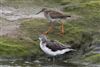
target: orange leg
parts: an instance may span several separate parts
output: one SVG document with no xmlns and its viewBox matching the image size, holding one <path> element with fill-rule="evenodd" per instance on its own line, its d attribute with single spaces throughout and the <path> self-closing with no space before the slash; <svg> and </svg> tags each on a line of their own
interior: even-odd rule
<svg viewBox="0 0 100 67">
<path fill-rule="evenodd" d="M 61 29 L 60 33 L 57 34 L 60 34 L 62 37 L 64 34 L 64 23 L 61 23 Z"/>
<path fill-rule="evenodd" d="M 47 31 L 43 33 L 47 35 L 48 33 L 52 31 L 53 25 L 51 22 L 50 25 Z"/>
<path fill-rule="evenodd" d="M 64 23 L 62 23 L 61 26 L 61 34 L 64 34 Z"/>
</svg>

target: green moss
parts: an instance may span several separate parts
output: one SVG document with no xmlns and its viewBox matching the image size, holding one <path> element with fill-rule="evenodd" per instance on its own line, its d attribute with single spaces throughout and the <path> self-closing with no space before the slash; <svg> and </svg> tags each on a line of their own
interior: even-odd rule
<svg viewBox="0 0 100 67">
<path fill-rule="evenodd" d="M 98 1 L 90 1 L 81 3 L 77 3 L 75 2 L 68 5 L 70 6 L 66 7 L 65 6 L 65 11 L 69 11 L 79 13 L 85 15 L 83 14 L 87 14 L 90 13 L 88 14 L 92 13 L 92 14 L 96 12 L 100 12 L 100 8 L 99 10 L 100 6 L 100 1 L 96 0 Z"/>
<path fill-rule="evenodd" d="M 60 3 L 65 3 L 65 2 L 70 5 L 69 6 L 64 8 L 65 13 L 66 12 L 69 12 L 71 14 L 77 15 L 81 17 L 82 18 L 77 18 L 76 20 L 66 21 L 65 21 L 64 25 L 65 29 L 65 33 L 63 37 L 59 36 L 60 29 L 60 25 L 59 23 L 55 24 L 55 26 L 54 31 L 48 34 L 48 38 L 55 40 L 57 40 L 63 43 L 69 42 L 73 41 L 76 47 L 78 43 L 79 44 L 84 45 L 83 43 L 86 43 L 91 42 L 91 37 L 93 36 L 89 34 L 94 34 L 94 38 L 97 42 L 99 40 L 100 42 L 100 33 L 99 35 L 100 31 L 100 4 L 99 4 L 100 2 L 96 0 L 97 1 L 88 0 L 90 1 L 84 0 L 56 0 L 54 1 L 58 3 L 62 2 Z M 11 58 L 11 56 L 18 57 L 25 56 L 29 56 L 31 55 L 36 57 L 40 56 L 42 57 L 41 55 L 43 54 L 39 47 L 39 42 L 38 38 L 39 34 L 41 34 L 43 32 L 47 31 L 48 27 L 48 25 L 49 25 L 47 20 L 39 19 L 28 19 L 30 20 L 23 21 L 21 22 L 20 31 L 21 35 L 14 39 L 15 38 L 1 37 L 0 38 L 0 56 L 4 56 L 6 57 L 10 56 Z M 99 63 L 100 61 L 99 59 L 96 59 L 100 57 L 100 56 L 98 53 L 97 55 L 93 55 L 89 57 L 86 58 L 86 61 L 97 62 Z M 49 0 L 50 4 L 53 3 L 51 2 L 53 1 Z M 17 2 L 20 4 L 22 3 Z M 43 5 L 42 1 L 41 2 Z M 46 0 L 45 2 L 47 3 Z M 10 0 L 12 1 L 14 0 Z M 33 5 L 33 2 L 32 3 Z M 96 34 L 97 33 L 99 34 Z M 86 36 L 83 36 L 84 35 Z"/>
<path fill-rule="evenodd" d="M 37 1 L 33 0 L 27 0 L 29 1 L 23 0 L 6 0 L 2 3 L 5 5 L 5 4 L 11 6 L 18 8 L 19 7 L 27 7 L 32 6 L 30 7 L 35 6 L 40 6 L 38 7 L 42 6 L 41 7 L 47 6 L 45 7 L 53 7 L 55 4 L 55 6 L 59 4 L 61 1 L 62 0 L 35 0 Z M 51 6 L 51 4 L 52 4 L 52 5 Z"/>
<path fill-rule="evenodd" d="M 10 38 L 4 37 L 0 37 L 0 57 L 21 57 L 33 54 L 34 55 L 35 54 L 36 55 L 35 51 L 34 53 L 32 49 L 36 48 L 35 44 L 30 43 L 32 44 L 28 44 L 28 42 L 26 41 L 23 42 L 23 41 Z M 38 49 L 38 48 L 37 47 L 37 49 Z"/>
<path fill-rule="evenodd" d="M 85 62 L 86 61 L 93 63 L 100 63 L 100 59 L 98 58 L 100 58 L 100 54 L 94 54 L 96 55 L 92 55 L 90 56 L 85 58 Z"/>
<path fill-rule="evenodd" d="M 100 20 L 99 17 L 100 19 L 100 1 L 99 0 L 95 0 L 95 1 L 90 0 L 90 1 L 80 3 L 76 3 L 76 2 L 67 7 L 64 8 L 65 13 L 66 12 L 69 12 L 73 14 L 76 14 L 82 17 L 83 18 L 76 19 L 78 20 L 70 21 L 70 22 L 72 25 L 77 26 L 81 28 L 86 29 L 86 30 L 92 32 L 90 31 L 95 32 L 99 32 L 100 26 L 100 22 L 99 24 Z M 99 37 L 97 38 L 100 39 Z M 99 36 L 99 34 L 97 35 Z"/>
<path fill-rule="evenodd" d="M 77 39 L 80 39 L 83 31 L 85 32 L 85 30 L 79 27 L 74 26 L 69 23 L 65 23 L 65 32 L 64 37 L 59 36 L 59 34 L 58 34 L 60 31 L 60 24 L 55 24 L 54 29 L 54 31 L 48 34 L 48 37 L 52 39 L 56 40 L 56 39 L 64 43 L 65 42 Z M 31 20 L 23 22 L 21 28 L 25 33 L 26 31 L 26 35 L 34 40 L 37 40 L 39 34 L 44 32 L 47 31 L 48 27 L 48 24 L 46 20 L 42 20 L 41 18 L 40 20 L 36 19 L 38 20 L 34 19 L 36 20 Z"/>
</svg>

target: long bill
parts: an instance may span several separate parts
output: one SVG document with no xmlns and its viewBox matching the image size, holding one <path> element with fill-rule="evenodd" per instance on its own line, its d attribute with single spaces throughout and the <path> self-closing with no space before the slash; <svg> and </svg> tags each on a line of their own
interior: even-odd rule
<svg viewBox="0 0 100 67">
<path fill-rule="evenodd" d="M 37 13 L 36 14 L 36 15 L 44 11 L 42 10 Z"/>
</svg>

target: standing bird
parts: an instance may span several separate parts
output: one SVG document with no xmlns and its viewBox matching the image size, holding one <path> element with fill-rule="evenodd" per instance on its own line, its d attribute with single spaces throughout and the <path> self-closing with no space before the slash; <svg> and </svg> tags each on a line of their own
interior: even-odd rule
<svg viewBox="0 0 100 67">
<path fill-rule="evenodd" d="M 71 51 L 73 51 L 75 50 L 70 47 L 68 47 L 56 41 L 50 40 L 48 40 L 46 36 L 42 34 L 39 36 L 40 43 L 40 47 L 44 53 L 45 53 L 49 56 L 54 57 L 58 55 L 61 55 Z"/>
<path fill-rule="evenodd" d="M 44 13 L 44 15 L 50 24 L 50 25 L 48 29 L 45 33 L 46 34 L 48 34 L 48 32 L 52 31 L 53 25 L 54 22 L 62 19 L 65 19 L 72 16 L 66 15 L 65 15 L 62 13 L 56 11 L 50 10 L 46 9 L 48 8 L 43 8 L 42 10 L 35 14 L 38 14 L 42 12 Z M 65 23 L 61 22 L 61 30 L 60 34 L 63 35 L 64 33 L 64 24 Z"/>
</svg>

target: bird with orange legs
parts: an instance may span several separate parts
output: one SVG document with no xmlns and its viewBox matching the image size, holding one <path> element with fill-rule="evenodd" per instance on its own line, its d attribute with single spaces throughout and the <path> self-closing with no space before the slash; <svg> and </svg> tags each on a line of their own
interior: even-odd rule
<svg viewBox="0 0 100 67">
<path fill-rule="evenodd" d="M 65 19 L 72 16 L 67 15 L 65 15 L 62 13 L 57 11 L 51 10 L 46 9 L 48 8 L 43 8 L 42 10 L 35 14 L 38 14 L 42 12 L 43 12 L 45 17 L 48 21 L 50 24 L 50 25 L 47 31 L 43 33 L 46 34 L 47 34 L 53 30 L 54 22 Z M 59 22 L 61 23 L 61 29 L 59 34 L 62 35 L 64 35 L 65 31 L 64 33 L 64 23 L 63 22 Z"/>
</svg>

